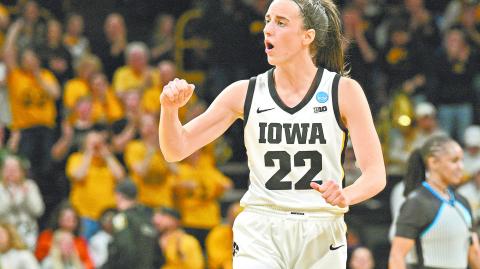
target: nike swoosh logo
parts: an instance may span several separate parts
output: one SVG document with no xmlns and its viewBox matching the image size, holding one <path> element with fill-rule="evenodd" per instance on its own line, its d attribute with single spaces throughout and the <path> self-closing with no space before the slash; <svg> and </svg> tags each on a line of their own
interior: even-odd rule
<svg viewBox="0 0 480 269">
<path fill-rule="evenodd" d="M 257 108 L 257 113 L 261 113 L 275 109 L 275 108 L 264 109 L 262 110 L 259 108 Z"/>
<path fill-rule="evenodd" d="M 334 247 L 332 243 L 329 248 L 329 249 L 333 251 L 334 250 L 336 250 L 344 246 L 345 245 L 341 245 L 337 247 Z"/>
</svg>

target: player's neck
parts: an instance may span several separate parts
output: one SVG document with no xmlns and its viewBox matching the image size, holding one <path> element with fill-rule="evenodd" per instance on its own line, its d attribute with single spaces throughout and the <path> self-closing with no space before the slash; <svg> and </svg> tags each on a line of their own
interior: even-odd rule
<svg viewBox="0 0 480 269">
<path fill-rule="evenodd" d="M 288 90 L 304 91 L 308 90 L 317 72 L 317 68 L 311 60 L 304 61 L 291 61 L 288 63 L 283 65 L 277 66 L 274 74 L 275 76 L 275 83 L 277 87 L 277 90 L 290 89 Z"/>
</svg>

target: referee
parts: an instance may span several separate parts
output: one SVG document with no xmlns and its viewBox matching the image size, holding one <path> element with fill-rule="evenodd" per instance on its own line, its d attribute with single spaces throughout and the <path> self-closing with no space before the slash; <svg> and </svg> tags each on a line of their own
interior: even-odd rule
<svg viewBox="0 0 480 269">
<path fill-rule="evenodd" d="M 463 150 L 453 139 L 442 136 L 436 136 L 427 141 L 421 149 L 413 152 L 409 162 L 408 170 L 405 179 L 405 194 L 409 196 L 402 206 L 396 225 L 396 230 L 391 249 L 389 263 L 389 269 L 466 269 L 469 265 L 471 269 L 480 269 L 480 260 L 477 235 L 472 233 L 472 216 L 468 201 L 450 188 L 461 183 L 463 172 Z"/>
</svg>

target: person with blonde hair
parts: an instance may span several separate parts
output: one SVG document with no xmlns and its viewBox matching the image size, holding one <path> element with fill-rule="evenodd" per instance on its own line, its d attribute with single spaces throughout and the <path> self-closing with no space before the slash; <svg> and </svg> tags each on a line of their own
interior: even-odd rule
<svg viewBox="0 0 480 269">
<path fill-rule="evenodd" d="M 8 154 L 0 165 L 0 219 L 16 227 L 19 235 L 28 247 L 33 250 L 36 244 L 38 233 L 37 219 L 44 213 L 45 206 L 39 189 L 36 183 L 32 180 L 26 177 L 26 163 L 16 156 Z"/>
<path fill-rule="evenodd" d="M 91 94 L 89 82 L 92 75 L 102 70 L 102 65 L 100 59 L 96 56 L 92 54 L 86 54 L 78 58 L 74 63 L 74 69 L 76 76 L 65 83 L 63 101 L 64 108 L 70 111 L 74 109 L 77 99 Z"/>
<path fill-rule="evenodd" d="M 54 233 L 53 242 L 48 256 L 44 259 L 41 265 L 41 269 L 84 269 L 78 253 L 75 247 L 74 240 L 74 236 L 72 233 L 65 231 L 59 230 Z"/>
<path fill-rule="evenodd" d="M 0 268 L 13 269 L 40 269 L 37 261 L 31 252 L 27 250 L 27 248 L 23 242 L 13 226 L 9 224 L 0 223 Z"/>
</svg>

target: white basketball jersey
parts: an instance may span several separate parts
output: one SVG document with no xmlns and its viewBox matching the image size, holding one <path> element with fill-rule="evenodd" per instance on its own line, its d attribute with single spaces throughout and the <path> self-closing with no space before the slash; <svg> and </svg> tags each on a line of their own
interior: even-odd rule
<svg viewBox="0 0 480 269">
<path fill-rule="evenodd" d="M 251 80 L 245 103 L 244 118 L 244 136 L 248 159 L 250 184 L 247 192 L 241 200 L 242 206 L 262 206 L 303 211 L 325 211 L 335 213 L 345 213 L 349 209 L 336 207 L 325 202 L 320 193 L 310 188 L 310 181 L 319 182 L 327 180 L 335 180 L 341 187 L 344 179 L 344 171 L 342 165 L 348 132 L 341 122 L 338 106 L 338 84 L 340 76 L 323 68 L 319 68 L 310 89 L 302 101 L 294 107 L 287 107 L 280 99 L 275 88 L 273 74 L 273 69 L 256 77 L 256 81 Z"/>
</svg>

